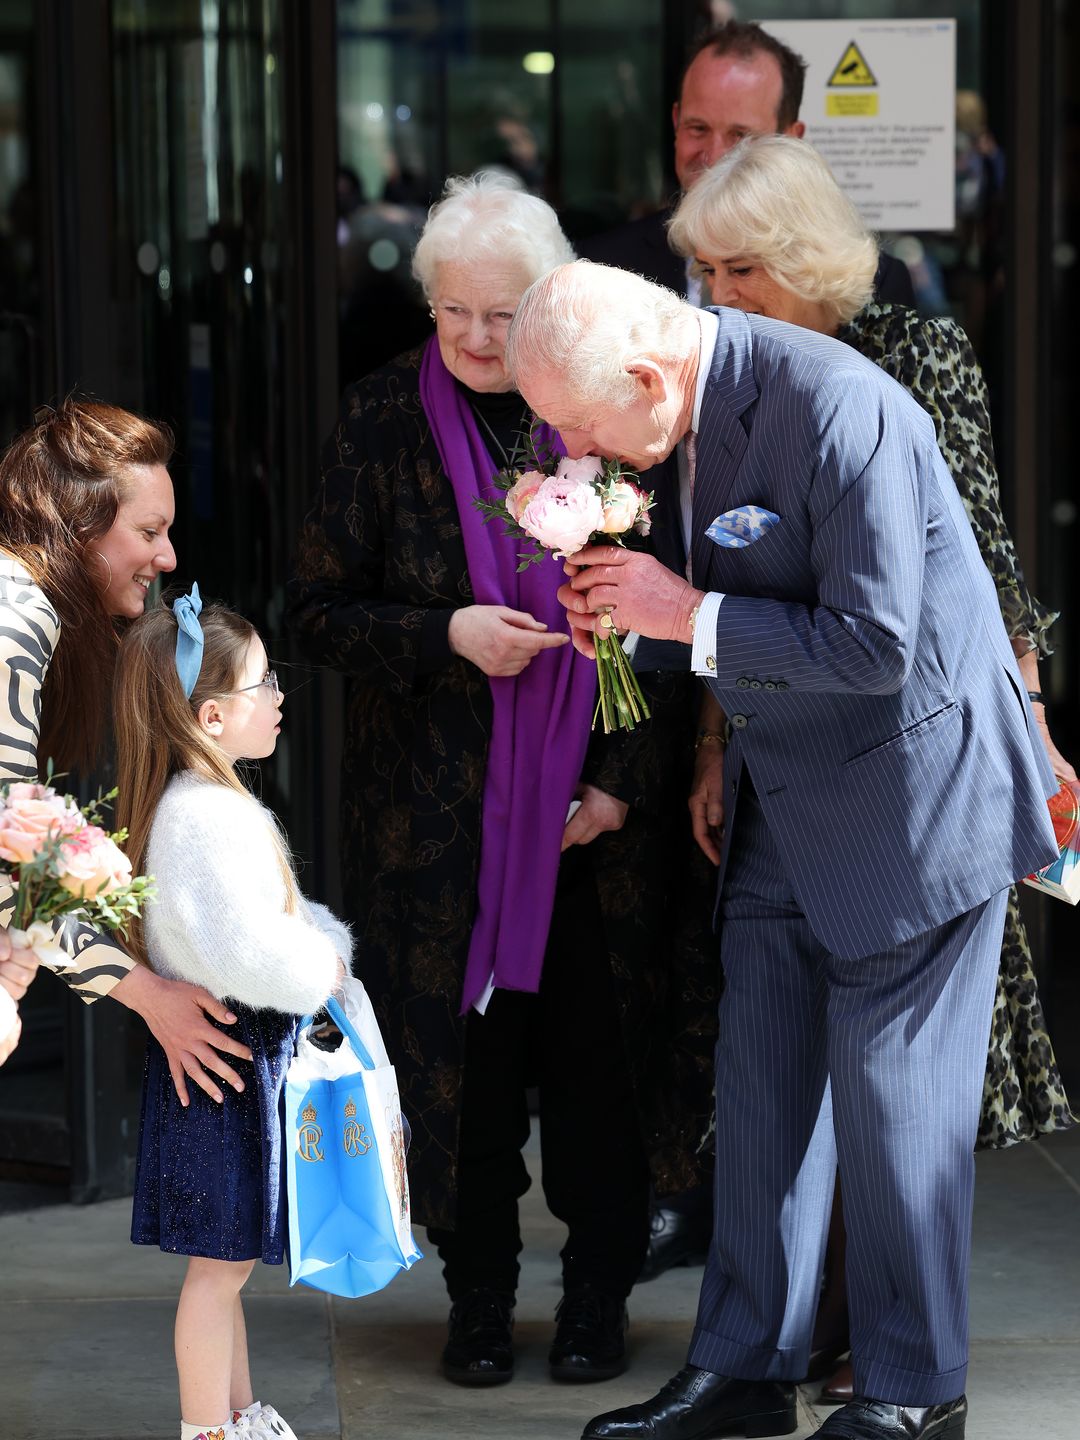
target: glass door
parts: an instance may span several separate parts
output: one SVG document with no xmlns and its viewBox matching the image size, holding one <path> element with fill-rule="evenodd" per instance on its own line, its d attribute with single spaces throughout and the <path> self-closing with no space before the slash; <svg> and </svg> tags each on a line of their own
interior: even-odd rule
<svg viewBox="0 0 1080 1440">
<path fill-rule="evenodd" d="M 31 421 L 35 406 L 50 395 L 43 317 L 43 189 L 38 128 L 37 39 L 32 0 L 4 5 L 0 14 L 0 448 Z M 34 985 L 20 1004 L 23 1032 L 20 1046 L 0 1072 L 0 1180 L 35 1178 L 64 1179 L 70 1162 L 64 1061 L 66 1046 L 66 991 L 49 977 Z"/>
<path fill-rule="evenodd" d="M 41 394 L 81 387 L 169 422 L 176 430 L 177 581 L 234 604 L 259 626 L 282 676 L 299 685 L 275 762 L 264 769 L 262 789 L 304 853 L 305 825 L 319 808 L 307 779 L 314 689 L 288 670 L 282 635 L 282 599 L 312 466 L 302 441 L 317 339 L 308 313 L 297 322 L 299 275 L 310 269 L 311 242 L 298 201 L 302 125 L 293 125 L 291 159 L 286 158 L 286 113 L 302 116 L 317 88 L 307 71 L 310 31 L 330 0 L 286 7 L 278 0 L 83 0 L 77 5 L 4 5 L 0 33 L 0 421 L 7 431 L 24 421 Z M 75 1199 L 121 1193 L 131 1180 L 145 1032 L 118 1004 L 80 1005 L 44 976 L 26 1001 L 26 1040 L 0 1075 L 0 1157 L 22 1157 L 68 1178 Z M 42 294 L 55 297 L 56 379 L 38 379 L 28 358 Z M 54 217 L 48 286 L 37 281 L 34 229 Z M 39 153 L 49 195 L 25 206 Z M 32 116 L 41 115 L 46 135 L 36 144 Z M 49 92 L 32 104 L 35 76 Z"/>
<path fill-rule="evenodd" d="M 36 163 L 33 0 L 4 5 L 0 18 L 0 446 L 30 420 L 42 382 L 41 281 L 38 198 L 41 188 Z"/>
<path fill-rule="evenodd" d="M 198 579 L 204 592 L 224 597 L 276 632 L 280 605 L 280 559 L 288 542 L 277 497 L 282 476 L 283 190 L 280 0 L 116 0 L 113 10 L 117 217 L 117 287 L 145 411 L 172 421 L 180 438 L 176 465 L 178 581 Z"/>
<path fill-rule="evenodd" d="M 597 0 L 585 7 L 558 0 L 528 0 L 511 7 L 497 0 L 337 0 L 338 78 L 338 138 L 337 213 L 341 383 L 360 377 L 430 333 L 430 321 L 409 269 L 415 239 L 447 176 L 496 167 L 558 208 L 572 241 L 660 204 L 665 186 L 665 127 L 661 104 L 664 6 L 653 0 Z"/>
</svg>

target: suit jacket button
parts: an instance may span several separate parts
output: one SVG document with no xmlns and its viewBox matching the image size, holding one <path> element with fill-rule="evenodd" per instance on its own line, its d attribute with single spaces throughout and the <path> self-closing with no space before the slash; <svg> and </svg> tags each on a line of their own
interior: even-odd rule
<svg viewBox="0 0 1080 1440">
<path fill-rule="evenodd" d="M 767 691 L 775 691 L 777 688 L 776 682 L 770 680 L 766 680 L 763 687 Z"/>
<path fill-rule="evenodd" d="M 790 688 L 788 682 L 782 680 L 777 682 L 776 686 L 777 690 L 784 691 L 788 690 Z"/>
<path fill-rule="evenodd" d="M 758 689 L 762 688 L 760 680 L 755 679 L 750 681 L 750 688 Z"/>
<path fill-rule="evenodd" d="M 740 713 L 736 713 L 730 717 L 730 722 L 733 728 L 738 729 L 745 728 L 748 722 L 748 717 Z"/>
<path fill-rule="evenodd" d="M 748 688 L 750 683 L 747 677 L 738 677 L 736 684 L 737 688 Z"/>
</svg>

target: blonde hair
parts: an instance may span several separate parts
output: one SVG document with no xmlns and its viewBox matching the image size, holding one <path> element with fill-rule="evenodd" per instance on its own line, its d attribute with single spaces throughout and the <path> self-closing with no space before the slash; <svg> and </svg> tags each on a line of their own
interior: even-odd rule
<svg viewBox="0 0 1080 1440">
<path fill-rule="evenodd" d="M 201 669 L 190 699 L 186 697 L 175 664 L 178 625 L 167 596 L 160 605 L 132 623 L 120 644 L 115 676 L 114 717 L 117 753 L 117 822 L 129 832 L 125 847 L 136 874 L 143 871 L 154 815 L 168 781 L 179 772 L 190 771 L 256 802 L 229 758 L 197 722 L 198 710 L 207 699 L 224 697 L 236 688 L 251 641 L 258 636 L 254 626 L 238 613 L 219 603 L 204 604 L 200 619 L 205 641 Z M 298 893 L 285 837 L 275 828 L 281 870 L 286 887 L 286 913 L 296 912 Z M 140 924 L 132 926 L 131 949 L 140 961 L 147 959 Z"/>
<path fill-rule="evenodd" d="M 671 247 L 683 255 L 748 259 L 761 266 L 773 279 L 804 301 L 821 303 L 838 325 L 850 320 L 871 300 L 879 253 L 877 242 L 835 180 L 826 162 L 808 142 L 783 135 L 747 137 L 701 176 L 681 200 L 668 228 Z"/>
<path fill-rule="evenodd" d="M 519 386 L 525 370 L 559 375 L 568 404 L 593 410 L 600 408 L 627 409 L 637 394 L 636 380 L 627 370 L 627 365 L 646 356 L 659 361 L 675 360 L 683 351 L 687 320 L 693 321 L 693 311 L 677 294 L 628 271 L 580 260 L 553 270 L 532 284 L 519 302 L 508 337 L 506 361 Z"/>
<path fill-rule="evenodd" d="M 169 428 L 112 405 L 68 398 L 56 409 L 44 407 L 33 425 L 14 439 L 0 458 L 0 548 L 21 563 L 50 601 L 61 621 L 61 634 L 43 684 L 38 756 L 53 759 L 58 770 L 91 766 L 98 757 L 107 718 L 109 690 L 120 622 L 106 612 L 91 564 L 95 543 L 111 529 L 121 503 L 130 496 L 136 469 L 170 463 L 174 440 Z"/>
<path fill-rule="evenodd" d="M 445 261 L 468 265 L 495 260 L 520 268 L 532 282 L 557 265 L 574 259 L 574 251 L 562 230 L 556 212 L 540 198 L 522 191 L 514 177 L 483 169 L 470 177 L 458 176 L 448 178 L 441 199 L 432 206 L 414 253 L 412 267 L 428 301 L 434 300 L 437 267 Z"/>
</svg>

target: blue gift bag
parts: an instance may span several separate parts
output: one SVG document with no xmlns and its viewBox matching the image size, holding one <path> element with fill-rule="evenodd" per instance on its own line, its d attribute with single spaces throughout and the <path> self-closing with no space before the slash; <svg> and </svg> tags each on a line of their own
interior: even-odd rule
<svg viewBox="0 0 1080 1440">
<path fill-rule="evenodd" d="M 358 985 L 351 986 L 353 1000 L 358 990 L 368 1014 L 370 1049 L 341 1005 L 332 998 L 325 1007 L 344 1038 L 336 1052 L 323 1051 L 310 1042 L 310 1016 L 301 1022 L 295 1055 L 285 1080 L 284 1113 L 291 1279 L 349 1299 L 376 1291 L 422 1257 L 412 1237 L 405 1155 L 406 1149 L 394 1070 L 387 1062 L 367 997 Z"/>
</svg>

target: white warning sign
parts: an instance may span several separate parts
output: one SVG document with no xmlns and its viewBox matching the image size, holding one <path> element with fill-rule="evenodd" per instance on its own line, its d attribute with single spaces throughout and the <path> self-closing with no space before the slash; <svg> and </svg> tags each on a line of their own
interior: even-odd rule
<svg viewBox="0 0 1080 1440">
<path fill-rule="evenodd" d="M 951 231 L 955 224 L 955 128 L 956 20 L 903 20 L 860 21 L 840 20 L 766 22 L 764 27 L 803 57 L 808 66 L 801 116 L 806 125 L 806 137 L 824 154 L 839 182 L 870 225 L 882 231 Z"/>
</svg>

